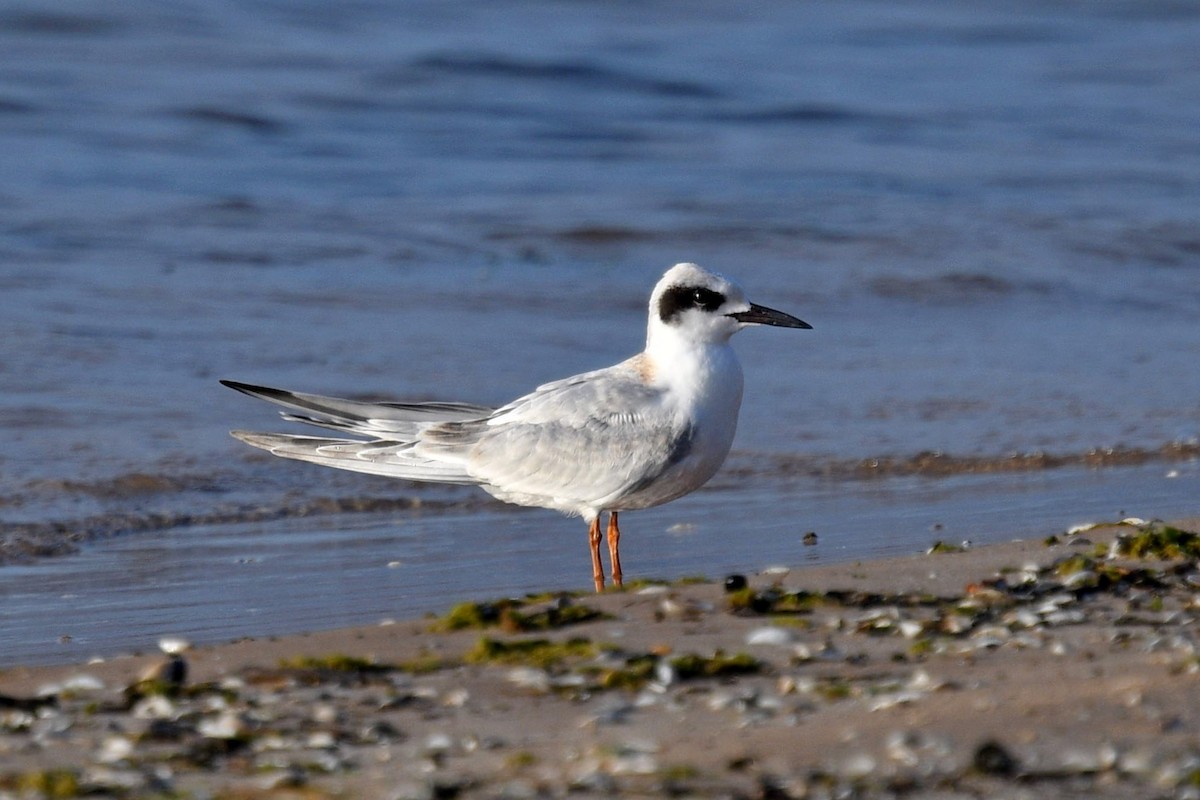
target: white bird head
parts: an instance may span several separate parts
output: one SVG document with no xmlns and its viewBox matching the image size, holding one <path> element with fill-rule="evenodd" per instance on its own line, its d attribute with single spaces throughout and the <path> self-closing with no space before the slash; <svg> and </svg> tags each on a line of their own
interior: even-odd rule
<svg viewBox="0 0 1200 800">
<path fill-rule="evenodd" d="M 723 343 L 739 330 L 750 325 L 767 325 L 792 328 L 809 329 L 810 325 L 788 314 L 749 302 L 742 288 L 725 277 L 691 263 L 680 263 L 668 270 L 653 289 L 649 305 L 648 342 L 667 337 L 695 344 Z"/>
</svg>

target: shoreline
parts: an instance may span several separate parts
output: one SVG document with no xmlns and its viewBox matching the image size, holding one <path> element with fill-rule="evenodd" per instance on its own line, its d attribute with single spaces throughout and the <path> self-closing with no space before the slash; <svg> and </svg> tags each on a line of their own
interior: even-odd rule
<svg viewBox="0 0 1200 800">
<path fill-rule="evenodd" d="M 442 617 L 198 647 L 186 652 L 187 680 L 174 686 L 170 657 L 158 654 L 115 658 L 97 663 L 20 667 L 0 671 L 0 797 L 7 791 L 110 791 L 130 798 L 218 791 L 285 797 L 512 797 L 584 794 L 814 797 L 852 788 L 863 796 L 932 797 L 955 791 L 990 794 L 1021 788 L 1041 796 L 1122 797 L 1141 791 L 1174 792 L 1200 779 L 1200 750 L 1192 735 L 1200 726 L 1200 610 L 1195 551 L 1164 559 L 1108 558 L 1113 540 L 1139 531 L 1126 525 L 1096 528 L 1051 544 L 1030 540 L 895 558 L 766 570 L 736 592 L 718 583 L 653 584 L 600 595 L 556 595 L 458 607 Z M 1172 524 L 1188 532 L 1200 528 L 1200 517 Z"/>
<path fill-rule="evenodd" d="M 0 565 L 29 564 L 78 553 L 83 545 L 127 535 L 214 526 L 420 510 L 472 510 L 499 506 L 497 501 L 478 493 L 447 497 L 424 485 L 397 495 L 393 486 L 385 493 L 354 493 L 350 486 L 340 486 L 331 494 L 297 500 L 291 491 L 272 502 L 257 498 L 212 509 L 207 494 L 217 484 L 227 491 L 242 478 L 229 472 L 218 475 L 191 471 L 161 474 L 138 469 L 99 479 L 40 479 L 0 496 L 0 509 L 38 508 L 45 512 L 35 519 L 23 517 L 0 521 Z M 736 451 L 722 470 L 726 479 L 772 476 L 777 480 L 805 480 L 862 483 L 909 477 L 937 479 L 979 476 L 1009 476 L 1071 470 L 1109 470 L 1193 463 L 1200 459 L 1200 444 L 1191 441 L 1173 440 L 1150 445 L 1118 445 L 1057 452 L 1041 451 L 985 455 L 971 455 L 934 451 L 861 457 L 806 456 Z M 162 504 L 162 500 L 199 492 L 205 501 L 201 506 Z M 89 507 L 72 516 L 54 503 Z M 256 463 L 266 458 L 254 454 L 247 463 Z M 144 508 L 128 511 L 131 500 Z M 102 508 L 117 503 L 118 509 Z"/>
</svg>

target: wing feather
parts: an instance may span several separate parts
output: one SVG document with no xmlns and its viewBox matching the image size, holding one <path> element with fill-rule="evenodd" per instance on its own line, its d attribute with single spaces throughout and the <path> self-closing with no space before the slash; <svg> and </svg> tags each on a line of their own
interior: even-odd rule
<svg viewBox="0 0 1200 800">
<path fill-rule="evenodd" d="M 437 422 L 485 418 L 494 412 L 492 408 L 473 404 L 452 402 L 399 403 L 391 402 L 364 402 L 299 392 L 294 392 L 232 381 L 222 380 L 223 385 L 251 396 L 271 402 L 286 409 L 281 414 L 285 420 L 382 438 L 390 436 L 408 439 L 415 437 L 421 428 Z"/>
<path fill-rule="evenodd" d="M 661 390 L 644 383 L 634 370 L 619 366 L 548 384 L 502 408 L 482 424 L 474 423 L 473 442 L 467 454 L 466 469 L 495 495 L 510 502 L 566 508 L 595 507 L 653 480 L 681 457 L 680 450 L 692 437 L 687 423 L 680 421 Z M 455 424 L 428 429 L 417 449 L 419 453 L 436 446 L 441 435 L 453 442 Z"/>
</svg>

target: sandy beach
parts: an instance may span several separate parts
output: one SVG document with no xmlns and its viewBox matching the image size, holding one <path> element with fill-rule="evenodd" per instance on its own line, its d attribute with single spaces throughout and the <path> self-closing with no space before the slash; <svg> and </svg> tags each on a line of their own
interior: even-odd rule
<svg viewBox="0 0 1200 800">
<path fill-rule="evenodd" d="M 549 595 L 458 606 L 441 617 L 115 658 L 96 663 L 10 669 L 0 674 L 0 797 L 102 795 L 124 797 L 354 797 L 389 798 L 619 796 L 784 797 L 1195 797 L 1200 775 L 1196 586 L 1199 518 L 1170 523 L 1121 524 L 986 547 L 941 546 L 924 555 L 832 566 L 776 569 L 714 581 L 635 585 L 601 595 Z"/>
</svg>

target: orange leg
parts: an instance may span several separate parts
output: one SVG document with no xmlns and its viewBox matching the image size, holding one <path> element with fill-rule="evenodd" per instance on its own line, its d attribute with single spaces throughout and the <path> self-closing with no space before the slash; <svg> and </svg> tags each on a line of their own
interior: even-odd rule
<svg viewBox="0 0 1200 800">
<path fill-rule="evenodd" d="M 595 588 L 596 592 L 602 592 L 604 588 L 604 577 L 602 565 L 600 557 L 599 548 L 601 537 L 599 516 L 589 524 L 589 540 L 590 544 Z"/>
<path fill-rule="evenodd" d="M 618 587 L 622 587 L 622 571 L 619 556 L 619 545 L 620 533 L 618 525 L 618 514 L 614 510 L 610 515 L 607 530 L 607 539 L 610 555 L 613 584 Z"/>
</svg>

